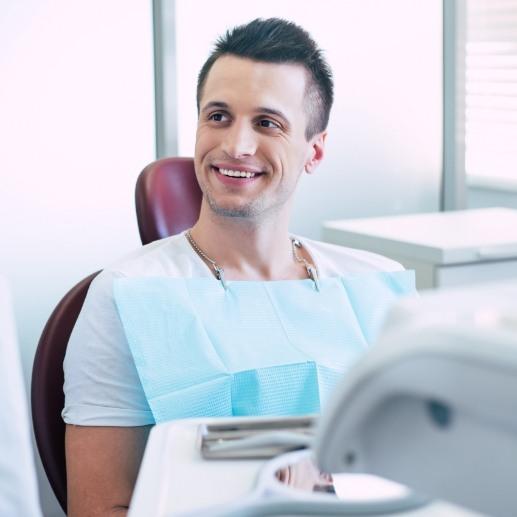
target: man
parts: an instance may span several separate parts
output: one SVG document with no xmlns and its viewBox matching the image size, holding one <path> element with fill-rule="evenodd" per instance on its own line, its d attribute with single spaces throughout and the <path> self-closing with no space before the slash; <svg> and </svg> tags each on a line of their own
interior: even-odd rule
<svg viewBox="0 0 517 517">
<path fill-rule="evenodd" d="M 315 242 L 293 240 L 288 231 L 293 194 L 302 172 L 313 173 L 324 156 L 326 129 L 333 98 L 331 72 L 314 42 L 303 29 L 280 19 L 257 20 L 228 32 L 219 42 L 199 74 L 197 96 L 199 113 L 195 153 L 195 170 L 203 195 L 199 220 L 189 232 L 153 243 L 98 276 L 92 286 L 72 336 L 65 361 L 65 409 L 69 512 L 70 516 L 124 514 L 129 503 L 150 426 L 159 420 L 206 414 L 223 414 L 212 408 L 194 413 L 192 408 L 220 395 L 216 389 L 195 397 L 197 385 L 193 386 L 186 403 L 184 385 L 170 389 L 162 399 L 178 401 L 165 404 L 165 418 L 158 417 L 158 403 L 148 395 L 159 381 L 142 373 L 138 358 L 151 350 L 173 354 L 169 360 L 152 363 L 156 374 L 164 366 L 171 369 L 164 383 L 173 382 L 177 376 L 196 377 L 197 368 L 204 371 L 223 359 L 211 350 L 183 359 L 195 345 L 180 341 L 175 346 L 153 343 L 144 350 L 136 350 L 125 306 L 114 293 L 124 280 L 141 277 L 165 277 L 175 279 L 204 279 L 212 289 L 220 282 L 225 289 L 242 287 L 240 280 L 284 286 L 279 280 L 308 280 L 318 288 L 319 281 L 348 274 L 401 270 L 398 264 L 375 255 Z M 188 314 L 190 328 L 183 334 L 190 341 L 197 315 Z M 275 389 L 282 394 L 287 391 L 282 373 Z M 239 413 L 230 407 L 230 414 L 259 414 L 252 409 Z M 210 380 L 217 377 L 211 369 L 206 376 Z M 259 318 L 260 306 L 249 319 Z M 270 394 L 259 402 L 269 405 Z M 239 321 L 223 321 L 228 328 Z M 238 345 L 227 353 L 240 353 Z M 225 371 L 223 384 L 232 376 Z"/>
</svg>

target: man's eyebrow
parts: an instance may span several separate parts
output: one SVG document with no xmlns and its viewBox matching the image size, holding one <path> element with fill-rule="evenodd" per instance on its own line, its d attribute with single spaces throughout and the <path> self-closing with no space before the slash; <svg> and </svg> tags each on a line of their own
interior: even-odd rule
<svg viewBox="0 0 517 517">
<path fill-rule="evenodd" d="M 208 110 L 213 108 L 228 109 L 229 107 L 230 106 L 226 103 L 221 101 L 210 101 L 203 107 L 201 111 L 204 112 Z"/>
<path fill-rule="evenodd" d="M 257 112 L 264 113 L 280 117 L 281 118 L 287 123 L 289 123 L 289 119 L 288 118 L 284 113 L 279 110 L 273 109 L 274 108 L 262 107 L 258 107 L 255 111 Z"/>
</svg>

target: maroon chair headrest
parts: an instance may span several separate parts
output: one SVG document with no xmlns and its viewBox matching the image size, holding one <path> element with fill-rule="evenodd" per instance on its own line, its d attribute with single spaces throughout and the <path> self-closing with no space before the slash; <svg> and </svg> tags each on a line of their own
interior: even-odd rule
<svg viewBox="0 0 517 517">
<path fill-rule="evenodd" d="M 193 158 L 164 158 L 149 164 L 140 174 L 137 181 L 135 193 L 136 210 L 141 241 L 145 244 L 166 237 L 177 234 L 191 227 L 198 219 L 201 204 L 202 194 L 196 179 Z"/>
</svg>

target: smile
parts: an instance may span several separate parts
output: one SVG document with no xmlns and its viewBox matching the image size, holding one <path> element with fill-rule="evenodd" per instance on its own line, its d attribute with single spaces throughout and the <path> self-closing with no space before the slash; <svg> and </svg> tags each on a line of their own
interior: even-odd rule
<svg viewBox="0 0 517 517">
<path fill-rule="evenodd" d="M 220 174 L 227 177 L 248 179 L 253 178 L 263 173 L 258 172 L 254 172 L 232 169 L 220 168 L 213 166 L 212 167 L 215 171 Z"/>
<path fill-rule="evenodd" d="M 219 173 L 224 175 L 227 176 L 236 177 L 251 178 L 255 176 L 255 173 L 248 172 L 235 170 L 223 169 L 219 169 Z"/>
</svg>

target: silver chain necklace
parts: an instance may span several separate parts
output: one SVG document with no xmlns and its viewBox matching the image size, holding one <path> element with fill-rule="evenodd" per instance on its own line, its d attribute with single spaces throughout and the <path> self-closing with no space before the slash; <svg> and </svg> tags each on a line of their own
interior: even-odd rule
<svg viewBox="0 0 517 517">
<path fill-rule="evenodd" d="M 224 269 L 220 266 L 201 249 L 191 235 L 191 230 L 189 229 L 185 234 L 188 241 L 196 253 L 203 259 L 210 264 L 214 272 L 215 277 L 219 280 L 225 289 L 227 289 L 227 285 L 224 276 Z M 293 256 L 296 262 L 303 264 L 306 270 L 308 278 L 310 278 L 314 283 L 316 290 L 320 289 L 319 285 L 318 274 L 316 268 L 304 258 L 299 255 L 299 251 L 302 247 L 302 243 L 297 239 L 291 238 Z"/>
</svg>

